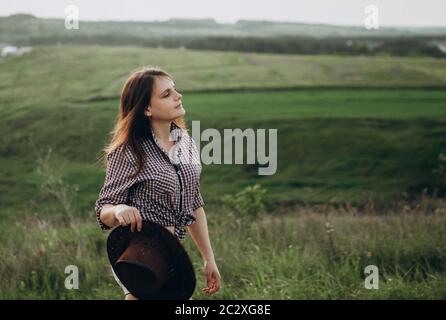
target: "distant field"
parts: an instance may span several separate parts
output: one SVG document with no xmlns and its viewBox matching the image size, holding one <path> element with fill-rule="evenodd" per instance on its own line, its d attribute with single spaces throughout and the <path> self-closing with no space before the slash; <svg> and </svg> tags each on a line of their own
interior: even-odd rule
<svg viewBox="0 0 446 320">
<path fill-rule="evenodd" d="M 221 117 L 231 119 L 231 124 L 235 121 L 240 123 L 244 122 L 278 120 L 283 120 L 336 119 L 355 119 L 410 120 L 422 118 L 440 119 L 446 116 L 446 92 L 442 90 L 384 90 L 362 89 L 334 89 L 330 90 L 318 89 L 276 90 L 255 92 L 251 91 L 244 92 L 201 94 L 190 93 L 185 95 L 183 100 L 189 118 L 205 119 L 210 121 Z M 105 106 L 111 104 L 106 101 Z"/>
<path fill-rule="evenodd" d="M 219 202 L 221 194 L 232 192 L 252 183 L 261 183 L 268 191 L 268 198 L 271 202 L 300 203 L 348 202 L 360 204 L 371 199 L 384 203 L 407 192 L 417 194 L 427 187 L 433 189 L 439 182 L 432 170 L 437 167 L 438 154 L 446 150 L 446 109 L 444 105 L 446 93 L 442 91 L 400 90 L 302 90 L 298 91 L 223 93 L 189 93 L 184 96 L 188 123 L 193 120 L 200 120 L 202 130 L 208 127 L 223 128 L 278 128 L 278 170 L 274 176 L 258 176 L 256 169 L 238 165 L 216 165 L 204 166 L 202 175 L 205 197 L 209 203 Z M 71 183 L 80 186 L 78 204 L 89 211 L 103 181 L 103 167 L 94 164 L 95 159 L 107 138 L 107 133 L 111 130 L 117 107 L 117 99 L 61 108 L 36 106 L 32 111 L 3 118 L 2 133 L 2 174 L 3 180 L 1 198 L 3 203 L 13 206 L 21 205 L 31 198 L 38 200 L 40 195 L 33 192 L 40 182 L 35 172 L 36 152 L 30 145 L 30 141 L 42 154 L 49 145 L 53 150 L 54 166 L 63 168 L 64 177 Z"/>
<path fill-rule="evenodd" d="M 203 91 L 229 89 L 254 88 L 337 87 L 431 87 L 446 88 L 446 59 L 421 58 L 364 57 L 310 56 L 236 53 L 228 52 L 156 49 L 144 49 L 133 47 L 93 47 L 89 46 L 67 47 L 38 47 L 31 53 L 20 58 L 11 57 L 0 60 L 0 105 L 3 113 L 4 109 L 41 106 L 61 107 L 90 99 L 100 99 L 106 97 L 118 97 L 123 83 L 133 69 L 147 65 L 156 65 L 164 68 L 175 77 L 178 87 L 184 91 Z"/>
</svg>

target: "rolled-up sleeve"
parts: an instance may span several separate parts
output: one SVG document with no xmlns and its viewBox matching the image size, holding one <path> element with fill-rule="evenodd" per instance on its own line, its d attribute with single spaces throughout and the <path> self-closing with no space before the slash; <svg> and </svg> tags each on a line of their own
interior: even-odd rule
<svg viewBox="0 0 446 320">
<path fill-rule="evenodd" d="M 135 183 L 136 179 L 130 176 L 134 173 L 135 165 L 130 160 L 124 151 L 126 149 L 121 146 L 109 153 L 106 157 L 106 165 L 105 180 L 102 188 L 99 194 L 99 198 L 96 200 L 94 208 L 96 213 L 96 218 L 102 230 L 110 229 L 110 227 L 104 224 L 100 219 L 100 214 L 101 210 L 105 204 L 109 204 L 113 205 L 124 204 L 128 203 L 129 189 Z"/>
<path fill-rule="evenodd" d="M 200 182 L 198 179 L 193 203 L 193 210 L 195 210 L 201 207 L 204 207 L 205 204 L 200 190 Z"/>
</svg>

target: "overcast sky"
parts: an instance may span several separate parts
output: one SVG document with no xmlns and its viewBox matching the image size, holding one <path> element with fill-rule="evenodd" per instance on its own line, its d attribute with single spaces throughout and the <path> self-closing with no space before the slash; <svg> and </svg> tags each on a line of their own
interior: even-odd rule
<svg viewBox="0 0 446 320">
<path fill-rule="evenodd" d="M 376 5 L 379 9 L 380 26 L 446 26 L 446 0 L 156 0 L 127 0 L 123 1 L 109 0 L 105 1 L 97 0 L 0 0 L 0 16 L 4 16 L 17 13 L 29 13 L 39 17 L 57 17 L 62 19 L 65 15 L 64 10 L 66 6 L 72 4 L 78 6 L 81 20 L 127 20 L 142 21 L 165 20 L 171 18 L 213 18 L 219 22 L 228 23 L 235 22 L 240 19 L 283 21 L 332 24 L 341 25 L 363 25 L 365 16 L 364 9 L 367 5 Z"/>
</svg>

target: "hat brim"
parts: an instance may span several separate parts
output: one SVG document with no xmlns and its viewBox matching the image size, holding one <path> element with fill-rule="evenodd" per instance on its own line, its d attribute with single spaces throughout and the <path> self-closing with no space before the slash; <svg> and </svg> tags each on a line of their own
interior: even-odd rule
<svg viewBox="0 0 446 320">
<path fill-rule="evenodd" d="M 122 283 L 136 298 L 144 300 L 185 300 L 190 298 L 195 290 L 196 280 L 192 263 L 185 249 L 178 239 L 174 236 L 164 227 L 157 223 L 150 221 L 143 221 L 142 231 L 131 232 L 130 226 L 123 227 L 119 226 L 113 229 L 109 235 L 107 241 L 107 252 L 110 263 L 117 276 L 118 272 L 115 266 L 116 262 L 129 245 L 134 235 L 138 234 L 147 236 L 150 241 L 157 241 L 161 247 L 165 248 L 165 252 L 163 252 L 168 259 L 170 264 L 169 269 L 169 277 L 165 284 L 158 290 L 150 293 L 144 292 L 132 292 L 132 288 L 127 287 L 126 283 L 120 279 Z"/>
</svg>

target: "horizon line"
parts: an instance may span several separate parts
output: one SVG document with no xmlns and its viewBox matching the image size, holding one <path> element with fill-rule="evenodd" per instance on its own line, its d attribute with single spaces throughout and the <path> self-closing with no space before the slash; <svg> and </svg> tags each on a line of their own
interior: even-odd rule
<svg viewBox="0 0 446 320">
<path fill-rule="evenodd" d="M 79 22 L 128 22 L 139 23 L 168 22 L 172 20 L 183 20 L 196 21 L 211 20 L 220 25 L 234 25 L 242 21 L 259 22 L 281 23 L 286 24 L 293 24 L 316 25 L 339 27 L 356 27 L 363 28 L 363 25 L 330 23 L 322 22 L 313 22 L 291 21 L 267 19 L 257 18 L 259 19 L 250 19 L 240 18 L 233 22 L 226 22 L 210 17 L 171 17 L 166 19 L 144 20 L 137 19 L 133 20 L 123 19 L 97 19 L 93 20 L 87 19 L 80 19 Z M 446 25 L 413 25 L 381 24 L 379 28 L 418 28 L 422 29 L 437 28 L 446 28 Z M 34 17 L 38 19 L 57 19 L 64 20 L 65 16 L 38 16 L 32 13 L 20 12 L 12 13 L 8 15 L 1 15 L 0 18 L 6 18 L 19 15 L 26 15 Z"/>
</svg>

